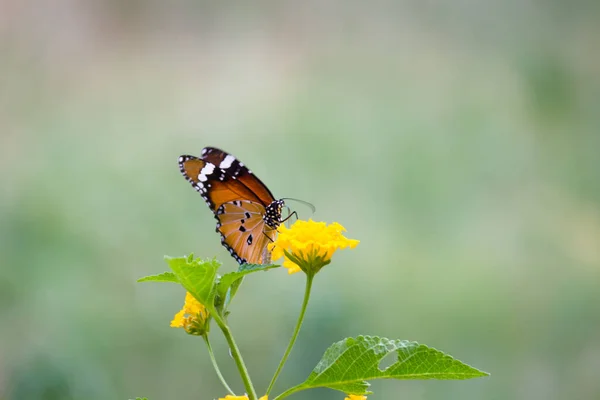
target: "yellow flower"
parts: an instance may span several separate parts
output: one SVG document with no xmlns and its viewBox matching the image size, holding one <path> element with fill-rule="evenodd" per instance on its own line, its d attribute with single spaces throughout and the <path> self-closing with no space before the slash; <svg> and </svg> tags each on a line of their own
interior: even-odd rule
<svg viewBox="0 0 600 400">
<path fill-rule="evenodd" d="M 224 398 L 219 398 L 219 400 L 248 400 L 248 396 L 244 395 L 245 396 L 238 396 L 226 395 L 226 397 Z M 259 399 L 260 400 L 268 400 L 267 397 L 268 396 L 264 396 Z"/>
<path fill-rule="evenodd" d="M 204 306 L 199 302 L 187 291 L 183 308 L 176 314 L 171 322 L 170 326 L 176 328 L 183 328 L 188 334 L 197 335 L 204 335 L 208 330 L 207 317 L 208 319 L 208 312 Z"/>
<path fill-rule="evenodd" d="M 321 268 L 329 263 L 332 256 L 337 249 L 355 248 L 360 241 L 346 238 L 342 233 L 346 229 L 337 222 L 327 225 L 323 222 L 297 220 L 289 229 L 284 225 L 280 225 L 278 229 L 279 234 L 276 240 L 268 245 L 272 253 L 272 259 L 275 260 L 285 256 L 283 266 L 288 268 L 288 273 L 292 274 L 302 270 L 306 273 L 313 274 L 317 273 Z"/>
<path fill-rule="evenodd" d="M 345 398 L 345 400 L 367 400 L 367 396 L 357 395 L 353 395 L 349 394 L 348 397 Z"/>
</svg>

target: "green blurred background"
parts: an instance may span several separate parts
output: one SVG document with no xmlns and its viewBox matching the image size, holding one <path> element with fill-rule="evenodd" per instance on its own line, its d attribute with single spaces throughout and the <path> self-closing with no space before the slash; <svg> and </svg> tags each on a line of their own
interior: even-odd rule
<svg viewBox="0 0 600 400">
<path fill-rule="evenodd" d="M 493 374 L 490 378 L 461 382 L 375 382 L 373 399 L 600 399 L 600 3 L 589 1 L 560 2 L 430 1 L 233 2 L 177 1 L 36 2 L 0 0 L 0 18 L 0 399 L 37 399 L 213 399 L 224 395 L 200 340 L 168 327 L 185 294 L 175 285 L 135 284 L 136 278 L 165 270 L 163 254 L 219 256 L 228 272 L 236 267 L 214 232 L 215 221 L 200 197 L 179 174 L 176 161 L 179 154 L 198 154 L 205 145 L 221 147 L 247 163 L 278 197 L 296 197 L 316 204 L 315 220 L 340 221 L 361 244 L 354 251 L 340 252 L 318 278 L 301 337 L 275 392 L 305 379 L 329 343 L 361 333 L 421 341 Z M 247 279 L 233 308 L 232 326 L 260 393 L 266 387 L 293 327 L 303 290 L 303 277 L 278 270 Z M 225 374 L 237 390 L 243 391 L 224 341 L 215 333 L 213 340 Z M 296 394 L 293 399 L 343 399 L 342 395 L 325 389 Z M 306 219 L 307 209 L 293 204 Z"/>
</svg>

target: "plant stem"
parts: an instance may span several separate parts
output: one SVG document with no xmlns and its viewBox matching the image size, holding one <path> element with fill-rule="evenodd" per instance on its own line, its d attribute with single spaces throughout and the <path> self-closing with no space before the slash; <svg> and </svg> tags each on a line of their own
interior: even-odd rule
<svg viewBox="0 0 600 400">
<path fill-rule="evenodd" d="M 294 332 L 291 338 L 287 348 L 272 379 L 270 383 L 266 392 L 266 395 L 269 395 L 290 354 L 299 333 L 303 321 L 310 296 L 313 279 L 315 275 L 307 274 L 306 284 L 304 297 L 299 316 L 296 325 Z"/>
<path fill-rule="evenodd" d="M 239 349 L 236 344 L 230 329 L 224 320 L 220 317 L 215 317 L 213 316 L 216 322 L 219 326 L 223 333 L 229 345 L 231 352 L 231 354 L 235 361 L 239 372 L 242 379 L 249 398 L 249 400 L 257 400 L 257 396 L 247 369 L 243 360 Z"/>
<path fill-rule="evenodd" d="M 273 400 L 280 400 L 292 394 L 302 390 L 306 390 L 300 385 L 293 387 L 288 389 L 284 392 L 274 398 Z"/>
<path fill-rule="evenodd" d="M 219 368 L 216 360 L 210 343 L 208 338 L 208 334 L 204 334 L 203 338 L 206 344 L 209 354 L 211 360 L 214 368 L 220 380 L 224 386 L 225 388 L 230 394 L 235 396 L 235 394 L 232 390 L 228 385 Z"/>
</svg>

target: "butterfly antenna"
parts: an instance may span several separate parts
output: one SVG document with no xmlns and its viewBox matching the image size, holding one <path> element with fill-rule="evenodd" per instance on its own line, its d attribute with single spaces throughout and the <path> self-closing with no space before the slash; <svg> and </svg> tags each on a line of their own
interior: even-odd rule
<svg viewBox="0 0 600 400">
<path fill-rule="evenodd" d="M 307 206 L 311 209 L 313 215 L 316 211 L 316 209 L 314 205 L 313 204 L 306 201 L 294 198 L 283 198 L 280 200 L 290 200 L 298 202 L 303 204 Z"/>
</svg>

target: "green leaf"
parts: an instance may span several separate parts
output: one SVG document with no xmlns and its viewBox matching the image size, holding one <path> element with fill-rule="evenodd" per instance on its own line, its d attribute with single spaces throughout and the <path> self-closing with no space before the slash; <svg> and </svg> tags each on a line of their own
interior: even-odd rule
<svg viewBox="0 0 600 400">
<path fill-rule="evenodd" d="M 200 260 L 199 258 L 195 259 L 189 256 L 176 258 L 166 257 L 165 258 L 180 284 L 201 303 L 210 311 L 214 313 L 215 281 L 217 275 L 217 271 L 221 264 L 215 259 Z"/>
<path fill-rule="evenodd" d="M 243 264 L 239 266 L 238 271 L 226 274 L 221 277 L 217 285 L 217 295 L 222 299 L 226 299 L 226 304 L 229 304 L 235 295 L 242 282 L 242 278 L 248 274 L 260 271 L 264 271 L 275 268 L 280 267 L 280 265 L 272 264 L 268 264 L 264 265 L 260 264 Z"/>
<path fill-rule="evenodd" d="M 394 340 L 373 336 L 359 336 L 355 338 L 347 338 L 334 344 L 326 350 L 321 360 L 304 383 L 297 386 L 294 391 L 320 387 L 325 387 L 341 391 L 348 394 L 370 394 L 367 390 L 369 386 L 367 380 L 378 379 L 401 379 L 405 380 L 428 379 L 468 379 L 490 375 L 478 370 L 440 351 L 418 343 L 401 340 Z M 388 367 L 380 368 L 380 363 L 387 355 L 394 352 L 398 359 Z"/>
<path fill-rule="evenodd" d="M 177 277 L 174 273 L 170 272 L 164 272 L 160 274 L 143 277 L 138 279 L 137 282 L 147 282 L 151 281 L 156 282 L 168 282 L 179 283 Z"/>
<path fill-rule="evenodd" d="M 258 264 L 244 263 L 239 266 L 237 273 L 249 273 L 263 270 L 262 271 L 279 267 L 282 265 L 274 264 Z"/>
</svg>

